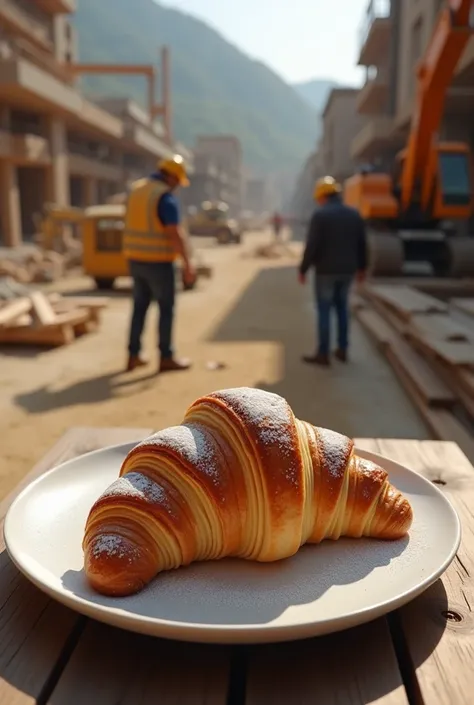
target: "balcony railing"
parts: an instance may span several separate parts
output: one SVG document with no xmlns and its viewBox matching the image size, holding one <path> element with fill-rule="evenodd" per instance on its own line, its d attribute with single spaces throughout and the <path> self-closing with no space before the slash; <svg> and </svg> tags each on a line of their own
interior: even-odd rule
<svg viewBox="0 0 474 705">
<path fill-rule="evenodd" d="M 14 134 L 4 131 L 0 131 L 0 157 L 11 160 L 18 164 L 28 164 L 49 163 L 51 156 L 48 141 L 43 137 L 33 134 Z"/>
<path fill-rule="evenodd" d="M 391 9 L 391 0 L 370 0 L 370 1 L 363 19 L 360 30 L 359 43 L 361 50 L 367 40 L 369 33 L 374 22 L 378 19 L 385 19 L 390 17 Z"/>
<path fill-rule="evenodd" d="M 49 50 L 53 49 L 51 25 L 47 21 L 43 21 L 24 9 L 21 4 L 10 0 L 0 0 L 0 18 L 7 29 L 28 39 L 32 42 L 44 49 Z"/>
<path fill-rule="evenodd" d="M 75 82 L 75 78 L 66 66 L 56 61 L 53 55 L 41 50 L 37 48 L 28 40 L 17 38 L 1 38 L 0 41 L 5 51 L 9 53 L 9 58 L 20 59 L 25 59 L 36 65 L 47 73 L 52 75 L 63 82 L 71 85 Z"/>
</svg>

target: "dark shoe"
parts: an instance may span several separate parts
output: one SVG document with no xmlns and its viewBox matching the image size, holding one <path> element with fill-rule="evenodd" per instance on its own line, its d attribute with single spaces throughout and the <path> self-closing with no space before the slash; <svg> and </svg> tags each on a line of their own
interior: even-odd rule
<svg viewBox="0 0 474 705">
<path fill-rule="evenodd" d="M 149 362 L 137 355 L 130 355 L 128 361 L 126 369 L 127 372 L 131 372 L 140 367 L 146 366 Z"/>
<path fill-rule="evenodd" d="M 160 362 L 159 371 L 160 372 L 184 371 L 189 369 L 191 366 L 191 362 L 188 360 L 180 360 L 173 358 L 162 358 Z"/>
<path fill-rule="evenodd" d="M 318 354 L 311 356 L 303 356 L 303 361 L 308 364 L 318 365 L 323 366 L 330 366 L 330 360 L 328 355 Z"/>
<path fill-rule="evenodd" d="M 347 351 L 345 350 L 337 349 L 334 354 L 335 358 L 344 363 L 348 362 L 348 358 Z"/>
</svg>

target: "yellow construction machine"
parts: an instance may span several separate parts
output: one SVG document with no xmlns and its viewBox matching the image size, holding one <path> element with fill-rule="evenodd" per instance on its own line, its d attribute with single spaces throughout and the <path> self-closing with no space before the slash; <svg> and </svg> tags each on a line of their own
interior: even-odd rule
<svg viewBox="0 0 474 705">
<path fill-rule="evenodd" d="M 399 275 L 405 262 L 429 263 L 436 276 L 472 276 L 474 272 L 474 238 L 459 236 L 459 230 L 473 215 L 473 189 L 471 169 L 472 158 L 468 144 L 460 142 L 440 142 L 437 137 L 442 119 L 446 94 L 460 59 L 474 31 L 471 21 L 474 0 L 449 0 L 446 7 L 440 11 L 438 21 L 417 72 L 418 87 L 407 146 L 397 157 L 393 174 L 389 174 L 366 170 L 352 177 L 345 183 L 344 201 L 359 210 L 369 227 L 371 270 L 373 275 Z"/>
<path fill-rule="evenodd" d="M 120 203 L 94 206 L 84 209 L 47 206 L 42 214 L 37 217 L 38 237 L 39 244 L 45 249 L 63 253 L 68 252 L 75 242 L 81 248 L 77 264 L 82 264 L 84 273 L 94 279 L 98 289 L 103 290 L 112 289 L 117 278 L 129 276 L 127 260 L 124 256 L 122 247 L 125 212 L 125 205 Z M 190 253 L 198 276 L 210 277 L 212 273 L 211 269 L 200 261 L 195 253 Z M 78 226 L 78 232 L 73 239 L 65 227 L 71 225 Z M 187 284 L 182 280 L 183 289 L 192 290 L 196 283 Z"/>
<path fill-rule="evenodd" d="M 216 238 L 218 244 L 241 243 L 241 233 L 238 221 L 228 217 L 229 207 L 225 202 L 221 202 L 204 201 L 199 209 L 191 207 L 188 211 L 188 216 L 186 219 L 186 224 L 189 234 L 195 236 L 206 236 Z"/>
<path fill-rule="evenodd" d="M 116 278 L 129 276 L 128 264 L 123 252 L 123 234 L 125 215 L 125 204 L 108 204 L 87 208 L 84 212 L 84 218 L 82 222 L 83 256 L 83 268 L 85 273 L 94 279 L 98 288 L 104 290 L 113 288 Z M 197 277 L 210 277 L 212 273 L 211 268 L 202 263 L 196 254 L 191 251 L 191 258 L 196 271 Z M 193 290 L 196 282 L 189 284 L 185 283 L 181 273 L 182 285 L 185 290 Z"/>
</svg>

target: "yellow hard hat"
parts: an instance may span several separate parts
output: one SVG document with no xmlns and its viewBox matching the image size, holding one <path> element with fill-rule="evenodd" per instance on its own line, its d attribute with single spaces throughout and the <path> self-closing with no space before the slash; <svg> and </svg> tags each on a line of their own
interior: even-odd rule
<svg viewBox="0 0 474 705">
<path fill-rule="evenodd" d="M 174 176 L 179 180 L 179 184 L 183 187 L 189 186 L 189 180 L 184 163 L 184 161 L 181 155 L 174 155 L 174 157 L 170 159 L 166 159 L 158 161 L 158 170 Z"/>
<path fill-rule="evenodd" d="M 341 188 L 334 178 L 330 176 L 326 176 L 321 178 L 316 182 L 314 192 L 314 199 L 319 200 L 328 196 L 336 194 L 341 192 Z"/>
</svg>

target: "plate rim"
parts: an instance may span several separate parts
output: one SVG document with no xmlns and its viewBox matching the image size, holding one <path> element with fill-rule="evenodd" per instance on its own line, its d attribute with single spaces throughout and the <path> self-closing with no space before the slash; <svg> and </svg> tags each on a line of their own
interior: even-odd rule
<svg viewBox="0 0 474 705">
<path fill-rule="evenodd" d="M 81 454 L 56 465 L 27 484 L 12 501 L 5 515 L 3 525 L 3 536 L 6 549 L 10 559 L 21 573 L 42 592 L 76 612 L 103 623 L 129 631 L 169 639 L 200 643 L 229 644 L 248 643 L 267 643 L 296 640 L 333 633 L 366 623 L 403 606 L 423 593 L 441 577 L 454 560 L 462 541 L 462 524 L 456 508 L 442 490 L 418 472 L 388 457 L 372 451 L 354 446 L 354 453 L 378 463 L 383 469 L 385 462 L 394 465 L 397 469 L 416 477 L 417 481 L 427 485 L 434 494 L 444 503 L 454 522 L 455 539 L 449 553 L 441 565 L 413 587 L 400 593 L 397 597 L 372 604 L 368 607 L 326 620 L 314 620 L 295 625 L 265 625 L 189 623 L 139 615 L 105 605 L 99 605 L 71 592 L 56 589 L 41 580 L 16 556 L 9 543 L 9 524 L 18 504 L 39 484 L 49 476 L 63 472 L 65 468 L 84 459 L 116 451 L 125 453 L 142 441 L 130 441 L 122 443 L 110 445 Z"/>
</svg>

